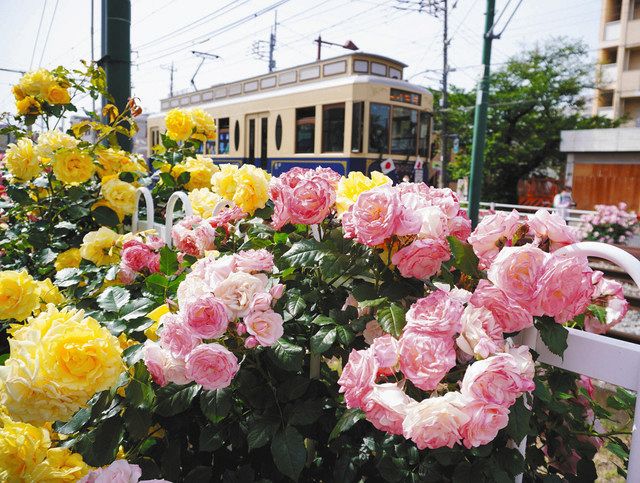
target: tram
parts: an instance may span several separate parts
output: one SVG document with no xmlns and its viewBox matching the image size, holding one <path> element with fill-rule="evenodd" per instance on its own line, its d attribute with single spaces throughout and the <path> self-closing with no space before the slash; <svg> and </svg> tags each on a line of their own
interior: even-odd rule
<svg viewBox="0 0 640 483">
<path fill-rule="evenodd" d="M 399 181 L 407 175 L 414 181 L 416 167 L 422 176 L 422 163 L 429 159 L 433 104 L 433 97 L 427 89 L 403 80 L 405 64 L 383 56 L 361 53 L 350 54 L 302 65 L 242 80 L 168 98 L 161 101 L 161 112 L 149 116 L 147 123 L 149 151 L 160 142 L 160 133 L 165 131 L 164 120 L 167 111 L 174 108 L 202 108 L 215 118 L 218 129 L 217 140 L 208 142 L 201 147 L 202 154 L 210 156 L 215 163 L 250 163 L 267 170 L 276 176 L 294 167 L 329 167 L 343 175 L 355 170 L 367 173 L 373 170 L 382 171 Z"/>
</svg>

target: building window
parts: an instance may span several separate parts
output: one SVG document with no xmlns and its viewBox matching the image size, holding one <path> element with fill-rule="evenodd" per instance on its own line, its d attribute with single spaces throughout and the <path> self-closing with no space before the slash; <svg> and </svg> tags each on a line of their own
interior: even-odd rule
<svg viewBox="0 0 640 483">
<path fill-rule="evenodd" d="M 389 153 L 389 126 L 390 106 L 383 104 L 371 103 L 370 111 L 369 142 L 369 152 L 382 153 Z"/>
<path fill-rule="evenodd" d="M 151 134 L 150 139 L 151 143 L 150 147 L 152 148 L 160 144 L 160 136 L 159 129 L 157 128 L 152 128 L 150 131 Z"/>
<path fill-rule="evenodd" d="M 309 107 L 296 109 L 296 153 L 314 153 L 315 131 L 315 125 L 316 109 L 314 105 L 313 107 Z"/>
<path fill-rule="evenodd" d="M 278 114 L 276 119 L 275 130 L 275 141 L 276 149 L 280 151 L 282 140 L 282 119 L 280 115 Z"/>
<path fill-rule="evenodd" d="M 240 141 L 240 129 L 239 122 L 240 121 L 236 120 L 234 128 L 234 143 L 235 151 L 239 151 Z"/>
<path fill-rule="evenodd" d="M 391 154 L 415 155 L 416 151 L 417 119 L 417 110 L 401 107 L 394 107 L 393 110 L 391 134 Z"/>
<path fill-rule="evenodd" d="M 426 112 L 420 112 L 420 125 L 419 130 L 418 143 L 419 155 L 423 157 L 428 158 L 429 138 L 430 131 L 431 117 L 430 113 Z"/>
<path fill-rule="evenodd" d="M 219 150 L 218 154 L 229 154 L 229 118 L 220 118 L 218 124 L 218 144 Z"/>
<path fill-rule="evenodd" d="M 322 152 L 342 152 L 344 149 L 344 127 L 345 103 L 341 103 L 323 106 Z"/>
<path fill-rule="evenodd" d="M 364 111 L 364 102 L 354 102 L 353 105 L 352 124 L 351 141 L 351 151 L 355 153 L 362 153 L 363 133 Z"/>
</svg>

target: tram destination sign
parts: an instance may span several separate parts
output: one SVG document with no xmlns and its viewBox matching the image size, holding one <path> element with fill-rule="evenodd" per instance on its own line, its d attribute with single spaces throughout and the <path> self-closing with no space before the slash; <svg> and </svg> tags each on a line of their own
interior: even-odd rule
<svg viewBox="0 0 640 483">
<path fill-rule="evenodd" d="M 421 95 L 407 91 L 391 88 L 390 93 L 390 100 L 395 102 L 399 102 L 408 104 L 417 105 L 419 106 L 421 103 Z"/>
</svg>

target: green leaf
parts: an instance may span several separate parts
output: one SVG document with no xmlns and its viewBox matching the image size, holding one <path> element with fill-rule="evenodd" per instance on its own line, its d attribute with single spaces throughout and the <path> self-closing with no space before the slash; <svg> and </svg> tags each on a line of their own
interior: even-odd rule
<svg viewBox="0 0 640 483">
<path fill-rule="evenodd" d="M 606 308 L 595 304 L 588 305 L 588 309 L 602 324 L 606 324 Z"/>
<path fill-rule="evenodd" d="M 26 189 L 16 186 L 18 185 L 9 184 L 6 188 L 7 195 L 16 203 L 20 204 L 35 203 L 35 202 L 29 195 L 28 191 Z"/>
<path fill-rule="evenodd" d="M 107 312 L 117 312 L 130 300 L 130 293 L 125 288 L 117 286 L 109 287 L 97 297 L 98 306 L 103 310 Z"/>
<path fill-rule="evenodd" d="M 296 482 L 305 464 L 307 456 L 303 438 L 297 430 L 291 426 L 287 426 L 284 430 L 280 430 L 274 435 L 271 445 L 271 452 L 276 466 L 280 472 Z"/>
<path fill-rule="evenodd" d="M 198 393 L 200 389 L 199 385 L 182 386 L 170 384 L 157 390 L 157 404 L 155 412 L 163 416 L 173 416 L 188 409 L 192 401 Z"/>
<path fill-rule="evenodd" d="M 350 256 L 343 254 L 338 254 L 331 252 L 333 253 L 327 253 L 321 260 L 319 265 L 321 273 L 325 279 L 331 279 L 345 273 L 353 264 Z"/>
<path fill-rule="evenodd" d="M 304 395 L 310 383 L 308 378 L 296 375 L 287 379 L 278 386 L 277 391 L 277 396 L 280 401 L 287 402 L 297 399 Z"/>
<path fill-rule="evenodd" d="M 392 458 L 390 455 L 386 454 L 381 457 L 376 466 L 380 474 L 384 479 L 385 481 L 392 482 L 397 482 L 402 481 L 403 477 L 402 466 L 397 464 L 396 463 L 397 458 Z"/>
<path fill-rule="evenodd" d="M 629 451 L 625 448 L 619 444 L 614 442 L 610 442 L 605 445 L 607 450 L 608 450 L 616 456 L 623 460 L 623 461 L 629 458 Z"/>
<path fill-rule="evenodd" d="M 306 303 L 304 299 L 298 294 L 293 293 L 288 296 L 285 306 L 286 311 L 289 317 L 285 317 L 285 321 L 293 319 L 301 315 L 306 307 Z"/>
<path fill-rule="evenodd" d="M 323 256 L 323 245 L 318 241 L 311 239 L 304 239 L 295 243 L 294 243 L 290 249 L 280 257 L 292 266 L 302 267 L 315 265 Z"/>
<path fill-rule="evenodd" d="M 323 408 L 323 404 L 322 400 L 317 399 L 315 400 L 305 400 L 295 405 L 288 417 L 288 423 L 292 425 L 308 425 L 313 423 L 319 419 L 322 414 Z"/>
<path fill-rule="evenodd" d="M 180 185 L 184 185 L 188 183 L 190 181 L 191 175 L 187 170 L 179 175 L 177 179 L 177 183 Z"/>
<path fill-rule="evenodd" d="M 345 431 L 351 428 L 354 424 L 360 420 L 365 418 L 365 414 L 361 410 L 356 408 L 347 409 L 342 415 L 331 432 L 329 437 L 329 441 L 333 440 Z"/>
<path fill-rule="evenodd" d="M 532 414 L 530 410 L 525 407 L 523 397 L 519 397 L 513 405 L 509 409 L 509 417 L 508 424 L 506 428 L 506 432 L 510 436 L 512 440 L 518 443 L 531 431 L 530 419 Z"/>
<path fill-rule="evenodd" d="M 224 434 L 221 430 L 220 426 L 216 424 L 208 423 L 201 431 L 199 439 L 199 451 L 214 451 L 220 448 L 224 443 Z"/>
<path fill-rule="evenodd" d="M 366 282 L 354 284 L 352 291 L 354 298 L 359 301 L 370 300 L 376 299 L 378 295 L 374 285 Z"/>
<path fill-rule="evenodd" d="M 133 300 L 123 306 L 120 312 L 124 320 L 132 320 L 144 317 L 154 308 L 155 303 L 151 300 L 145 297 L 141 297 Z"/>
<path fill-rule="evenodd" d="M 178 254 L 166 246 L 163 246 L 160 251 L 160 268 L 161 272 L 169 276 L 174 274 L 178 270 L 179 266 L 177 255 Z"/>
<path fill-rule="evenodd" d="M 403 308 L 392 302 L 388 307 L 384 307 L 378 310 L 377 315 L 378 321 L 383 330 L 396 337 L 400 336 L 406 323 L 405 312 Z"/>
<path fill-rule="evenodd" d="M 110 463 L 115 459 L 124 435 L 124 427 L 122 419 L 117 416 L 106 419 L 99 423 L 96 428 L 80 437 L 75 444 L 75 450 L 81 454 L 85 462 L 91 466 L 98 467 L 106 465 Z"/>
<path fill-rule="evenodd" d="M 288 240 L 288 236 L 290 236 L 286 233 L 280 232 L 275 232 L 273 236 L 273 242 L 276 244 L 285 244 Z"/>
<path fill-rule="evenodd" d="M 154 273 L 145 279 L 145 286 L 147 290 L 153 294 L 157 295 L 164 296 L 166 288 L 168 287 L 168 280 L 163 274 L 159 273 Z"/>
<path fill-rule="evenodd" d="M 388 301 L 389 300 L 385 297 L 382 297 L 374 299 L 360 301 L 358 302 L 358 306 L 362 308 L 375 307 L 379 306 Z"/>
<path fill-rule="evenodd" d="M 200 395 L 200 407 L 204 415 L 212 422 L 217 423 L 226 417 L 230 411 L 233 403 L 232 392 L 230 388 L 207 391 L 203 391 Z"/>
<path fill-rule="evenodd" d="M 55 284 L 59 287 L 63 288 L 72 286 L 76 285 L 82 281 L 82 274 L 80 269 L 76 268 L 66 268 L 57 272 L 55 278 Z"/>
<path fill-rule="evenodd" d="M 349 346 L 355 338 L 355 335 L 352 329 L 347 326 L 340 325 L 336 327 L 337 339 L 339 343 L 345 346 Z"/>
<path fill-rule="evenodd" d="M 324 315 L 317 315 L 312 321 L 313 324 L 321 326 L 328 325 L 335 325 L 336 321 L 332 318 L 328 316 Z"/>
<path fill-rule="evenodd" d="M 56 432 L 67 435 L 72 434 L 76 432 L 82 428 L 90 419 L 91 415 L 91 410 L 88 408 L 82 408 L 74 414 L 72 418 L 68 422 L 64 423 L 59 421 L 53 424 L 53 426 Z"/>
<path fill-rule="evenodd" d="M 175 187 L 176 185 L 174 178 L 168 173 L 160 173 L 160 178 L 162 182 L 162 184 L 168 187 Z"/>
<path fill-rule="evenodd" d="M 125 390 L 125 395 L 131 406 L 141 409 L 148 409 L 152 407 L 155 401 L 155 393 L 150 383 L 144 380 L 133 378 L 127 386 Z M 135 367 L 142 365 L 144 368 L 144 363 L 140 360 Z"/>
<path fill-rule="evenodd" d="M 116 212 L 112 209 L 106 206 L 98 206 L 97 208 L 93 209 L 91 213 L 93 218 L 96 223 L 102 226 L 112 227 L 116 227 L 120 224 L 120 220 Z"/>
<path fill-rule="evenodd" d="M 209 483 L 211 480 L 213 472 L 213 468 L 209 466 L 197 466 L 186 475 L 184 479 L 185 482 L 194 483 Z M 190 174 L 186 172 L 182 174 Z"/>
<path fill-rule="evenodd" d="M 477 279 L 481 277 L 481 274 L 478 269 L 479 260 L 470 244 L 462 242 L 457 238 L 453 236 L 447 237 L 453 258 L 454 258 L 454 266 L 459 269 L 463 273 Z"/>
<path fill-rule="evenodd" d="M 328 350 L 332 346 L 336 339 L 337 335 L 336 328 L 329 326 L 322 326 L 317 333 L 312 336 L 310 340 L 310 347 L 312 352 L 317 354 L 321 354 Z"/>
<path fill-rule="evenodd" d="M 152 423 L 152 415 L 150 411 L 146 409 L 142 409 L 130 406 L 125 409 L 123 417 L 127 431 L 132 439 L 141 439 L 148 435 Z"/>
<path fill-rule="evenodd" d="M 551 317 L 540 317 L 536 319 L 534 326 L 539 330 L 541 339 L 552 353 L 562 357 L 568 345 L 567 343 L 568 331 L 565 327 L 557 323 Z"/>
<path fill-rule="evenodd" d="M 279 421 L 277 418 L 269 416 L 261 416 L 254 419 L 249 426 L 249 430 L 247 434 L 247 442 L 249 447 L 249 451 L 266 445 L 271 439 L 279 427 Z"/>
<path fill-rule="evenodd" d="M 269 355 L 278 366 L 285 370 L 295 372 L 299 371 L 302 365 L 304 357 L 304 348 L 296 345 L 282 338 L 280 338 L 270 349 Z"/>
<path fill-rule="evenodd" d="M 122 181 L 129 183 L 133 183 L 135 181 L 135 177 L 133 173 L 129 172 L 121 172 L 118 176 L 118 178 Z"/>
</svg>

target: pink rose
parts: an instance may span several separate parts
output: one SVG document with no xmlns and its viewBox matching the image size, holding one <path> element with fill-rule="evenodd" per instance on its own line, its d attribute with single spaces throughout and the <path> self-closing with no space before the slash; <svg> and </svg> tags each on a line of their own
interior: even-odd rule
<svg viewBox="0 0 640 483">
<path fill-rule="evenodd" d="M 486 359 L 475 362 L 468 367 L 464 376 L 461 386 L 461 392 L 467 398 L 510 407 L 522 393 L 531 391 L 536 387 L 533 381 L 534 369 L 534 364 L 528 349 L 525 345 L 506 353 L 502 353 L 491 356 Z"/>
<path fill-rule="evenodd" d="M 458 347 L 465 353 L 471 356 L 485 358 L 504 349 L 504 342 L 502 329 L 495 319 L 490 311 L 485 308 L 478 308 L 472 305 L 468 305 L 465 310 L 462 317 L 462 329 L 460 335 L 456 341 Z"/>
<path fill-rule="evenodd" d="M 393 434 L 403 435 L 403 422 L 406 414 L 406 410 L 411 403 L 411 399 L 407 396 L 399 385 L 395 383 L 387 383 L 374 386 L 372 390 L 363 400 L 363 410 L 365 411 L 367 420 L 371 422 L 377 429 Z"/>
<path fill-rule="evenodd" d="M 364 330 L 362 334 L 364 338 L 366 343 L 370 345 L 374 342 L 376 338 L 383 336 L 385 333 L 378 322 L 375 319 L 368 322 L 367 323 Z"/>
<path fill-rule="evenodd" d="M 456 357 L 453 340 L 449 338 L 442 338 L 405 332 L 400 340 L 400 368 L 404 375 L 417 387 L 426 391 L 434 390 L 447 373 L 456 363 Z"/>
<path fill-rule="evenodd" d="M 339 392 L 344 394 L 346 404 L 348 408 L 359 408 L 363 405 L 362 401 L 371 391 L 375 383 L 378 370 L 377 362 L 371 349 L 357 351 L 353 349 L 338 381 L 340 387 Z"/>
<path fill-rule="evenodd" d="M 121 265 L 124 264 L 130 269 L 136 272 L 141 272 L 148 267 L 148 259 L 153 253 L 146 245 L 136 240 L 131 240 L 124 243 L 121 254 Z"/>
<path fill-rule="evenodd" d="M 143 353 L 143 358 L 146 366 L 155 383 L 162 387 L 166 385 L 168 381 L 165 375 L 165 367 L 168 354 L 156 343 L 151 341 L 147 341 L 144 346 Z"/>
<path fill-rule="evenodd" d="M 503 248 L 493 262 L 487 274 L 490 281 L 513 299 L 526 310 L 533 315 L 540 315 L 544 314 L 539 305 L 540 301 L 537 292 L 542 285 L 540 279 L 545 270 L 545 265 L 550 255 L 532 245 L 523 245 L 525 246 Z"/>
<path fill-rule="evenodd" d="M 218 284 L 229 277 L 233 270 L 233 265 L 234 259 L 232 255 L 226 255 L 221 257 L 215 258 L 211 256 L 197 261 L 191 268 L 191 273 L 187 275 L 187 278 L 192 277 L 197 278 L 202 280 L 202 285 L 209 291 L 213 290 Z"/>
<path fill-rule="evenodd" d="M 216 214 L 211 217 L 207 219 L 207 223 L 214 229 L 242 219 L 246 217 L 247 213 L 237 206 L 224 208 Z"/>
<path fill-rule="evenodd" d="M 243 317 L 249 312 L 251 303 L 257 293 L 265 291 L 268 279 L 264 274 L 251 275 L 244 272 L 234 272 L 214 288 L 214 294 L 223 302 L 227 309 L 233 317 Z"/>
<path fill-rule="evenodd" d="M 461 328 L 461 319 L 464 308 L 463 304 L 448 293 L 442 290 L 437 290 L 425 298 L 419 299 L 410 308 L 406 315 L 407 325 L 406 323 L 405 332 L 423 335 L 430 335 L 438 337 L 450 337 L 459 332 Z"/>
<path fill-rule="evenodd" d="M 239 365 L 236 356 L 220 344 L 214 343 L 200 345 L 189 354 L 186 359 L 186 375 L 207 390 L 215 390 L 224 388 L 229 386 L 239 369 Z"/>
<path fill-rule="evenodd" d="M 138 465 L 129 464 L 126 460 L 116 460 L 107 467 L 105 468 L 100 468 L 91 472 L 81 479 L 79 483 L 137 483 L 143 473 Z"/>
<path fill-rule="evenodd" d="M 314 171 L 314 177 L 319 177 L 329 182 L 331 186 L 335 189 L 337 189 L 338 184 L 342 176 L 331 168 L 316 167 Z"/>
<path fill-rule="evenodd" d="M 176 248 L 182 252 L 197 257 L 202 257 L 206 251 L 214 249 L 216 233 L 215 229 L 206 221 L 197 216 L 191 216 L 181 221 L 172 228 L 171 237 Z"/>
<path fill-rule="evenodd" d="M 283 320 L 280 314 L 269 309 L 264 311 L 260 310 L 253 310 L 243 319 L 248 333 L 256 338 L 260 345 L 265 346 L 271 346 L 284 334 L 283 325 Z"/>
<path fill-rule="evenodd" d="M 451 256 L 448 244 L 444 240 L 426 239 L 418 239 L 394 254 L 392 258 L 392 263 L 397 266 L 402 276 L 406 278 L 416 278 L 422 280 L 426 280 L 438 272 L 440 269 L 442 262 L 448 260 Z"/>
<path fill-rule="evenodd" d="M 278 300 L 283 296 L 285 287 L 283 284 L 279 283 L 272 286 L 269 291 L 270 294 L 274 300 Z"/>
<path fill-rule="evenodd" d="M 287 207 L 292 223 L 309 225 L 321 223 L 329 214 L 336 198 L 336 192 L 334 187 L 327 180 L 320 177 L 316 177 L 309 179 L 301 179 L 293 189 L 287 201 Z"/>
<path fill-rule="evenodd" d="M 440 240 L 445 238 L 448 234 L 449 226 L 449 220 L 444 212 L 437 206 L 427 206 L 418 210 L 419 217 L 421 225 L 418 233 L 420 238 L 428 238 Z"/>
<path fill-rule="evenodd" d="M 349 211 L 348 223 L 352 225 L 355 232 L 355 237 L 358 242 L 370 246 L 376 246 L 381 244 L 395 233 L 402 211 L 397 194 L 391 187 L 383 186 L 361 193 Z"/>
<path fill-rule="evenodd" d="M 270 272 L 274 269 L 273 255 L 265 249 L 250 250 L 240 251 L 234 254 L 233 257 L 232 267 L 233 271 L 240 271 L 249 273 L 258 272 Z"/>
<path fill-rule="evenodd" d="M 273 301 L 271 294 L 267 292 L 263 292 L 255 295 L 251 303 L 251 312 L 262 311 L 266 311 L 271 310 L 271 306 Z"/>
<path fill-rule="evenodd" d="M 454 236 L 459 239 L 465 241 L 470 237 L 472 226 L 471 221 L 468 217 L 467 213 L 463 210 L 459 210 L 457 215 L 449 219 L 449 235 Z"/>
<path fill-rule="evenodd" d="M 118 281 L 125 285 L 128 285 L 134 282 L 138 274 L 137 272 L 133 270 L 127 265 L 121 262 L 119 268 L 118 274 L 117 275 Z"/>
<path fill-rule="evenodd" d="M 502 328 L 504 332 L 510 333 L 520 331 L 533 325 L 533 319 L 532 315 L 504 292 L 493 285 L 487 280 L 480 280 L 469 302 L 477 307 L 483 307 L 489 310 L 498 323 Z"/>
<path fill-rule="evenodd" d="M 403 433 L 404 437 L 413 441 L 419 449 L 437 449 L 445 446 L 451 448 L 461 440 L 460 428 L 469 421 L 469 416 L 460 408 L 464 405 L 459 392 L 448 392 L 444 396 L 427 398 L 420 402 L 411 404 L 407 409 L 407 413 L 403 423 Z"/>
<path fill-rule="evenodd" d="M 278 230 L 290 221 L 290 215 L 288 211 L 286 199 L 287 201 L 291 195 L 291 188 L 277 178 L 271 179 L 270 190 L 270 198 L 274 205 L 274 211 L 272 215 L 272 221 L 271 225 L 274 229 Z"/>
<path fill-rule="evenodd" d="M 600 322 L 596 317 L 590 314 L 586 315 L 584 323 L 586 330 L 593 333 L 601 334 L 605 333 L 624 319 L 629 307 L 629 302 L 625 299 L 622 286 L 619 282 L 612 280 L 604 279 L 601 272 L 597 271 L 593 273 L 592 280 L 594 287 L 591 303 L 604 308 L 606 318 L 605 323 Z"/>
<path fill-rule="evenodd" d="M 248 336 L 244 343 L 245 348 L 249 349 L 253 349 L 259 345 L 259 343 L 256 337 L 254 336 Z"/>
<path fill-rule="evenodd" d="M 500 430 L 507 426 L 509 418 L 509 409 L 501 405 L 488 403 L 481 401 L 474 400 L 465 403 L 461 408 L 470 419 L 460 427 L 460 433 L 463 439 L 464 446 L 468 448 L 476 447 L 487 444 L 494 440 Z"/>
<path fill-rule="evenodd" d="M 450 188 L 429 188 L 429 201 L 431 205 L 439 207 L 449 219 L 457 215 L 458 215 L 460 208 L 459 201 L 456 194 Z"/>
<path fill-rule="evenodd" d="M 551 214 L 546 210 L 538 210 L 533 217 L 528 220 L 529 227 L 535 236 L 538 243 L 544 243 L 547 239 L 550 244 L 550 251 L 554 251 L 564 246 L 572 244 L 579 241 L 576 230 L 568 226 L 563 218 L 555 213 Z"/>
<path fill-rule="evenodd" d="M 174 357 L 183 358 L 187 356 L 201 341 L 184 322 L 181 317 L 175 314 L 169 313 L 162 316 L 160 320 L 161 329 L 160 334 L 160 345 L 171 353 Z"/>
<path fill-rule="evenodd" d="M 191 330 L 193 334 L 202 339 L 215 339 L 221 336 L 226 332 L 229 322 L 229 318 L 224 304 L 212 295 L 208 295 L 197 300 L 183 307 L 185 325 Z"/>
<path fill-rule="evenodd" d="M 518 228 L 523 224 L 520 220 L 520 216 L 518 212 L 514 210 L 510 213 L 498 212 L 492 215 L 485 216 L 468 238 L 469 243 L 473 246 L 474 251 L 484 265 L 488 267 L 498 254 L 501 247 L 509 245 Z"/>
<path fill-rule="evenodd" d="M 146 238 L 146 244 L 150 249 L 154 251 L 158 251 L 166 245 L 163 239 L 156 235 L 148 235 Z"/>
<path fill-rule="evenodd" d="M 399 341 L 392 336 L 388 334 L 374 339 L 371 348 L 379 368 L 379 370 L 387 374 L 393 374 L 399 361 Z"/>
<path fill-rule="evenodd" d="M 586 257 L 565 256 L 558 256 L 552 255 L 545 264 L 543 272 L 538 282 L 538 289 L 536 294 L 540 311 L 544 314 L 555 318 L 557 323 L 564 323 L 571 320 L 577 315 L 585 311 L 590 302 L 593 291 L 593 286 L 591 282 L 592 271 L 589 267 Z"/>
</svg>

